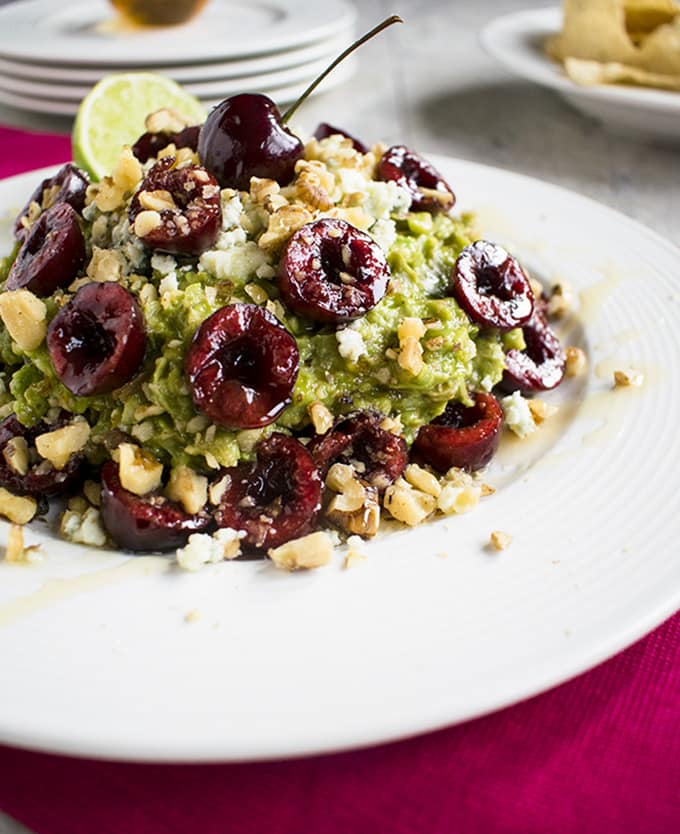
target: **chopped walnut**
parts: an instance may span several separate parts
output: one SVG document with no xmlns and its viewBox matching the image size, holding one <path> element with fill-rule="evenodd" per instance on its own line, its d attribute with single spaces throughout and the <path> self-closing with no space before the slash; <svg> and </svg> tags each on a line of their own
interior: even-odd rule
<svg viewBox="0 0 680 834">
<path fill-rule="evenodd" d="M 337 493 L 331 500 L 326 511 L 326 517 L 334 525 L 351 534 L 364 537 L 372 537 L 377 533 L 380 521 L 380 513 L 379 494 L 377 489 L 360 479 L 352 466 L 336 463 L 329 470 L 326 480 L 326 486 Z"/>
<path fill-rule="evenodd" d="M 26 439 L 20 435 L 12 438 L 6 443 L 2 451 L 3 456 L 7 464 L 13 471 L 22 476 L 26 475 L 28 471 L 30 462 L 28 445 Z"/>
<path fill-rule="evenodd" d="M 37 503 L 34 497 L 26 496 L 17 496 L 0 486 L 0 514 L 15 524 L 25 524 L 32 520 L 37 510 Z"/>
<path fill-rule="evenodd" d="M 416 526 L 421 523 L 436 509 L 437 499 L 433 496 L 414 488 L 404 479 L 400 478 L 387 489 L 384 496 L 384 507 L 394 518 L 410 526 Z"/>
<path fill-rule="evenodd" d="M 142 210 L 135 218 L 133 226 L 134 234 L 141 238 L 145 237 L 162 225 L 162 218 L 160 213 L 154 210 Z"/>
<path fill-rule="evenodd" d="M 81 451 L 85 446 L 90 436 L 91 428 L 84 418 L 77 418 L 72 423 L 50 432 L 43 433 L 35 438 L 35 446 L 40 456 L 47 460 L 58 470 L 62 470 L 73 455 Z"/>
<path fill-rule="evenodd" d="M 572 346 L 565 347 L 565 355 L 566 359 L 565 366 L 565 373 L 567 377 L 573 377 L 583 374 L 587 367 L 587 357 L 585 352 L 580 348 Z"/>
<path fill-rule="evenodd" d="M 528 406 L 535 423 L 539 425 L 552 416 L 558 411 L 558 407 L 554 404 L 548 403 L 538 398 L 528 400 Z"/>
<path fill-rule="evenodd" d="M 324 531 L 319 531 L 300 538 L 292 540 L 278 547 L 269 550 L 268 555 L 276 567 L 291 571 L 301 569 L 309 569 L 324 566 L 331 561 L 333 549 L 333 541 L 330 535 Z"/>
<path fill-rule="evenodd" d="M 321 402 L 315 401 L 308 406 L 308 412 L 316 433 L 319 434 L 324 434 L 332 427 L 334 420 L 333 416 L 329 409 Z"/>
<path fill-rule="evenodd" d="M 548 301 L 547 312 L 548 316 L 552 318 L 559 319 L 563 318 L 572 311 L 574 302 L 573 292 L 570 286 L 564 283 L 559 283 L 552 287 L 550 296 Z"/>
<path fill-rule="evenodd" d="M 268 227 L 259 239 L 258 244 L 261 249 L 269 251 L 280 249 L 291 236 L 300 228 L 313 220 L 313 216 L 305 207 L 294 205 L 287 205 L 278 209 L 270 216 Z"/>
<path fill-rule="evenodd" d="M 430 495 L 437 498 L 441 491 L 441 485 L 435 475 L 420 466 L 416 464 L 409 464 L 404 471 L 404 477 L 408 483 L 417 489 Z"/>
<path fill-rule="evenodd" d="M 181 504 L 185 511 L 190 514 L 198 513 L 206 504 L 208 496 L 208 481 L 206 477 L 194 472 L 191 468 L 184 466 L 179 466 L 172 469 L 168 483 L 165 490 L 168 498 Z"/>
<path fill-rule="evenodd" d="M 363 207 L 359 206 L 345 208 L 336 206 L 327 212 L 325 216 L 343 220 L 361 230 L 366 231 L 374 224 L 375 218 L 367 212 Z"/>
<path fill-rule="evenodd" d="M 178 208 L 171 193 L 166 190 L 160 189 L 158 190 L 144 190 L 140 191 L 138 196 L 140 205 L 144 209 L 159 212 L 166 210 L 173 211 Z"/>
<path fill-rule="evenodd" d="M 613 375 L 615 387 L 628 387 L 633 386 L 638 387 L 642 385 L 644 380 L 644 376 L 643 374 L 632 369 L 628 369 L 624 370 L 615 370 Z"/>
<path fill-rule="evenodd" d="M 507 549 L 510 545 L 512 541 L 512 537 L 509 533 L 497 530 L 491 532 L 490 537 L 490 544 L 495 550 L 500 551 Z"/>
<path fill-rule="evenodd" d="M 397 332 L 400 345 L 400 349 L 397 359 L 398 365 L 414 376 L 418 376 L 424 367 L 423 357 L 423 348 L 419 341 L 426 332 L 426 328 L 421 319 L 413 317 L 406 317 L 401 320 Z"/>
<path fill-rule="evenodd" d="M 335 187 L 335 179 L 323 163 L 317 160 L 308 161 L 303 159 L 296 163 L 295 170 L 297 177 L 292 186 L 295 198 L 312 210 L 326 211 L 333 207 L 334 203 L 331 195 Z"/>
<path fill-rule="evenodd" d="M 141 165 L 132 152 L 130 146 L 125 146 L 122 151 L 110 177 L 104 177 L 101 182 L 90 187 L 92 191 L 88 190 L 93 198 L 99 210 L 103 212 L 113 211 L 123 203 L 125 195 L 134 191 L 142 177 L 142 169 Z"/>
<path fill-rule="evenodd" d="M 171 108 L 163 108 L 152 113 L 146 116 L 145 123 L 146 131 L 150 133 L 179 133 L 185 128 L 191 125 L 191 120 L 185 115 Z"/>
<path fill-rule="evenodd" d="M 0 316 L 10 336 L 22 351 L 31 351 L 37 349 L 44 340 L 47 327 L 46 319 L 47 309 L 43 301 L 27 289 L 12 290 L 0 293 Z"/>
<path fill-rule="evenodd" d="M 163 468 L 162 464 L 149 453 L 134 444 L 128 443 L 122 443 L 118 446 L 119 476 L 123 488 L 136 495 L 143 496 L 160 487 Z"/>
<path fill-rule="evenodd" d="M 88 278 L 92 281 L 101 282 L 105 282 L 110 281 L 119 282 L 124 273 L 125 267 L 125 262 L 123 256 L 118 250 L 112 249 L 105 249 L 93 246 L 91 259 L 86 270 Z"/>
</svg>

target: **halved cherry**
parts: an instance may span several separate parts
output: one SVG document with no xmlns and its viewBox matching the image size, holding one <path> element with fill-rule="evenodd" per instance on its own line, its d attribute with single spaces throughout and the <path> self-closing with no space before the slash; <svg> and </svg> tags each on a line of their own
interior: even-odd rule
<svg viewBox="0 0 680 834">
<path fill-rule="evenodd" d="M 67 414 L 51 425 L 41 422 L 31 427 L 24 426 L 13 413 L 0 422 L 0 486 L 17 495 L 27 495 L 37 497 L 52 497 L 66 492 L 82 480 L 85 460 L 84 455 L 80 453 L 72 455 L 62 469 L 58 470 L 47 461 L 40 459 L 35 453 L 35 460 L 31 460 L 31 452 L 35 451 L 35 438 L 42 434 L 57 430 L 68 423 Z M 23 438 L 28 448 L 29 456 L 28 468 L 23 474 L 10 464 L 10 442 L 17 438 Z"/>
<path fill-rule="evenodd" d="M 534 308 L 534 296 L 528 279 L 519 263 L 503 247 L 491 242 L 480 240 L 464 248 L 456 260 L 452 278 L 452 293 L 460 305 L 474 322 L 482 326 L 493 327 L 505 332 L 528 323 Z"/>
<path fill-rule="evenodd" d="M 11 290 L 26 288 L 38 296 L 45 297 L 51 295 L 56 289 L 66 287 L 75 279 L 85 259 L 85 244 L 76 212 L 68 202 L 62 202 L 43 212 L 28 232 L 12 266 L 6 282 L 6 289 Z"/>
<path fill-rule="evenodd" d="M 68 202 L 79 215 L 84 208 L 86 191 L 89 184 L 89 180 L 84 172 L 71 163 L 66 163 L 53 177 L 45 178 L 34 191 L 26 204 L 17 217 L 14 226 L 14 234 L 17 239 L 23 241 L 28 233 L 29 226 L 27 221 L 31 215 L 33 204 L 37 204 L 40 210 L 44 211 L 60 203 Z"/>
<path fill-rule="evenodd" d="M 244 546 L 257 551 L 275 547 L 311 531 L 321 506 L 322 479 L 309 451 L 298 440 L 276 432 L 258 444 L 256 462 L 230 468 L 221 473 L 220 478 L 226 478 L 227 486 L 215 515 L 218 526 L 245 531 Z"/>
<path fill-rule="evenodd" d="M 448 211 L 455 205 L 455 196 L 451 188 L 438 171 L 428 162 L 402 145 L 396 145 L 389 148 L 383 155 L 378 163 L 377 178 L 384 181 L 394 181 L 412 196 L 411 211 L 443 212 Z"/>
<path fill-rule="evenodd" d="M 111 392 L 131 379 L 139 368 L 144 358 L 146 337 L 143 314 L 134 296 L 122 286 L 113 282 L 89 283 L 80 288 L 69 302 L 59 310 L 47 329 L 47 346 L 57 376 L 70 391 L 78 396 L 89 396 Z"/>
<path fill-rule="evenodd" d="M 366 154 L 369 150 L 362 142 L 343 130 L 333 126 L 325 122 L 321 122 L 317 127 L 314 133 L 314 137 L 318 140 L 324 139 L 334 135 L 339 135 L 351 141 L 354 150 L 362 154 Z"/>
<path fill-rule="evenodd" d="M 441 472 L 445 472 L 452 467 L 457 467 L 472 471 L 482 468 L 490 462 L 498 446 L 503 416 L 502 407 L 493 395 L 485 393 L 476 393 L 474 397 L 473 405 L 467 407 L 458 401 L 450 401 L 442 414 L 430 423 L 420 428 L 411 450 L 416 457 Z"/>
<path fill-rule="evenodd" d="M 505 391 L 513 391 L 532 392 L 553 389 L 562 381 L 565 372 L 566 356 L 558 338 L 549 325 L 543 312 L 538 308 L 530 320 L 522 329 L 526 347 L 522 350 L 512 349 L 505 354 L 505 368 L 500 386 Z"/>
<path fill-rule="evenodd" d="M 214 422 L 230 428 L 257 428 L 273 423 L 290 402 L 299 367 L 299 352 L 295 339 L 270 312 L 254 304 L 233 304 L 222 308 L 206 319 L 197 330 L 185 358 L 185 368 L 194 405 Z"/>
<path fill-rule="evenodd" d="M 377 411 L 358 411 L 339 419 L 327 433 L 313 437 L 307 447 L 324 476 L 333 463 L 359 464 L 362 479 L 382 491 L 397 479 L 402 473 L 408 461 L 408 451 L 405 439 L 380 427 L 385 417 Z"/>
<path fill-rule="evenodd" d="M 353 320 L 366 314 L 385 296 L 390 277 L 390 270 L 383 251 L 368 234 L 339 219 L 323 218 L 304 226 L 292 235 L 284 250 L 279 269 L 279 286 L 284 302 L 294 313 L 319 322 L 338 323 Z"/>
<path fill-rule="evenodd" d="M 181 255 L 199 255 L 213 245 L 220 231 L 222 219 L 220 188 L 214 177 L 202 166 L 188 166 L 174 169 L 175 157 L 169 156 L 161 159 L 150 170 L 130 203 L 128 215 L 132 225 L 141 212 L 147 210 L 155 211 L 159 214 L 158 223 L 142 234 L 140 238 L 150 249 Z"/>
<path fill-rule="evenodd" d="M 133 145 L 131 149 L 133 154 L 140 162 L 145 163 L 150 159 L 157 157 L 158 153 L 170 144 L 174 144 L 177 149 L 188 148 L 195 152 L 197 151 L 200 129 L 200 125 L 186 127 L 177 132 L 164 131 L 156 132 L 147 132 L 141 135 Z"/>
<path fill-rule="evenodd" d="M 110 536 L 120 547 L 137 552 L 170 550 L 184 545 L 190 534 L 205 531 L 212 520 L 205 511 L 192 515 L 185 512 L 182 507 L 156 492 L 142 498 L 125 489 L 120 482 L 117 463 L 109 460 L 103 467 L 101 473 L 101 514 L 104 525 Z"/>
</svg>

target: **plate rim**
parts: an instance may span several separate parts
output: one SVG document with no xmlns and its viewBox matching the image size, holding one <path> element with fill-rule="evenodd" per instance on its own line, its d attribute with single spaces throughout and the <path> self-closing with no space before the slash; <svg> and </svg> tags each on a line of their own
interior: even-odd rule
<svg viewBox="0 0 680 834">
<path fill-rule="evenodd" d="M 202 60 L 252 57 L 310 45 L 328 38 L 339 28 L 347 29 L 356 23 L 357 13 L 356 8 L 345 0 L 330 0 L 331 8 L 327 2 L 318 8 L 322 10 L 314 25 L 305 29 L 262 37 L 255 49 L 249 48 L 245 44 L 227 49 L 223 43 L 203 44 Z M 0 9 L 0 33 L 4 28 L 16 35 L 12 28 L 22 23 L 21 11 L 26 11 L 27 7 L 37 8 L 44 13 L 60 11 L 64 5 L 57 0 L 19 0 Z M 0 38 L 0 57 L 23 61 L 36 57 L 43 62 L 46 57 L 39 52 L 40 39 L 32 39 L 38 46 L 19 47 L 12 38 Z M 100 50 L 95 54 L 97 64 L 109 67 L 112 71 L 116 68 L 129 65 L 129 61 L 114 48 L 107 52 Z M 172 57 L 162 47 L 152 50 L 147 43 L 145 53 L 134 62 L 138 66 L 149 66 Z M 90 66 L 93 62 L 91 58 L 80 58 L 67 49 L 66 44 L 63 57 L 51 57 L 50 65 Z M 309 12 L 310 6 L 303 0 L 268 0 L 269 5 L 278 4 L 279 11 L 290 12 L 290 6 L 295 5 L 294 13 Z M 174 27 L 177 32 L 183 27 Z"/>
<path fill-rule="evenodd" d="M 80 739 L 76 741 L 56 737 L 48 733 L 37 733 L 32 736 L 24 731 L 14 734 L 0 722 L 0 737 L 3 742 L 30 749 L 120 761 L 161 762 L 219 762 L 260 761 L 301 756 L 310 756 L 362 748 L 404 739 L 441 729 L 486 715 L 552 689 L 598 666 L 647 634 L 680 608 L 680 587 L 668 589 L 665 600 L 626 624 L 625 628 L 609 629 L 604 636 L 600 633 L 586 657 L 577 656 L 557 675 L 549 670 L 536 683 L 536 675 L 532 676 L 531 682 L 516 688 L 511 698 L 500 696 L 489 698 L 481 710 L 474 708 L 466 713 L 452 718 L 450 714 L 429 713 L 426 720 L 421 719 L 399 729 L 387 723 L 369 737 L 360 731 L 340 744 L 329 746 L 322 744 L 283 745 L 278 748 L 257 751 L 237 749 L 225 754 L 223 741 L 214 746 L 204 746 L 201 751 L 178 748 L 169 752 L 167 744 L 161 749 L 147 743 L 134 750 L 127 740 L 120 747 L 110 742 L 105 752 L 97 739 L 89 744 Z M 510 178 L 518 183 L 527 182 L 547 188 L 558 198 L 562 195 L 584 201 L 632 231 L 643 235 L 654 245 L 662 248 L 680 264 L 680 251 L 674 243 L 646 225 L 607 205 L 575 191 L 542 179 L 499 167 L 438 154 L 425 154 L 436 165 L 461 165 L 472 170 L 482 169 L 488 173 Z M 47 175 L 59 166 L 48 166 L 0 180 L 0 193 L 8 182 L 30 181 Z"/>
</svg>

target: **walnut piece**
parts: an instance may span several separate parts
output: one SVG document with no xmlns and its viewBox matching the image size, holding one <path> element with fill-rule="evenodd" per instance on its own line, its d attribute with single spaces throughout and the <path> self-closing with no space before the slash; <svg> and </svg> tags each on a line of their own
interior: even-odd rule
<svg viewBox="0 0 680 834">
<path fill-rule="evenodd" d="M 43 301 L 27 289 L 12 290 L 0 293 L 0 316 L 10 336 L 22 351 L 31 351 L 37 349 L 44 340 L 47 328 L 46 319 L 46 307 Z"/>
<path fill-rule="evenodd" d="M 268 555 L 277 567 L 291 571 L 301 569 L 310 569 L 326 565 L 331 561 L 333 549 L 333 542 L 331 537 L 327 532 L 319 531 L 288 542 L 278 547 L 269 550 Z"/>
<path fill-rule="evenodd" d="M 149 453 L 134 444 L 128 443 L 123 443 L 118 446 L 119 464 L 119 477 L 122 487 L 140 497 L 160 487 L 163 468 L 162 464 Z"/>
</svg>

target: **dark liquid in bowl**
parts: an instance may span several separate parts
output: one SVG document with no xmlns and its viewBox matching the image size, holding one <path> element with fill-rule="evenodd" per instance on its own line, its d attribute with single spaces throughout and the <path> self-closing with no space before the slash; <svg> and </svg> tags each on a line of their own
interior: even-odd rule
<svg viewBox="0 0 680 834">
<path fill-rule="evenodd" d="M 129 21 L 142 26 L 175 25 L 184 23 L 199 12 L 205 5 L 208 0 L 174 0 L 170 2 L 166 0 L 111 0 L 112 5 Z"/>
</svg>

